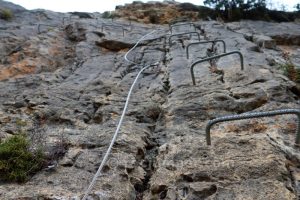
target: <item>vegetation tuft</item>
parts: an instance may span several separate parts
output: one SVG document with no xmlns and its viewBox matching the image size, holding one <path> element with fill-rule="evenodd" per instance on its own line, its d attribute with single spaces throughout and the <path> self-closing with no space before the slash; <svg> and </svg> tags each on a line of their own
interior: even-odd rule
<svg viewBox="0 0 300 200">
<path fill-rule="evenodd" d="M 155 24 L 159 24 L 160 20 L 160 19 L 157 13 L 155 12 L 151 14 L 150 13 L 149 19 L 150 23 Z"/>
<path fill-rule="evenodd" d="M 283 71 L 285 76 L 286 76 L 291 80 L 295 82 L 300 83 L 300 70 L 295 68 L 295 66 L 291 63 L 283 63 L 285 64 L 281 64 L 280 67 Z"/>
<path fill-rule="evenodd" d="M 104 11 L 106 12 L 103 12 L 101 16 L 103 17 L 101 18 L 112 19 L 113 19 L 117 17 L 117 16 L 114 12 L 108 11 Z"/>
<path fill-rule="evenodd" d="M 33 174 L 42 168 L 44 160 L 43 152 L 39 149 L 34 151 L 30 151 L 30 143 L 25 135 L 15 135 L 5 140 L 4 142 L 0 143 L 0 180 L 5 181 L 25 182 Z"/>
<path fill-rule="evenodd" d="M 11 10 L 9 9 L 1 9 L 0 12 L 0 19 L 6 20 L 7 21 L 12 19 L 13 18 L 13 14 Z"/>
<path fill-rule="evenodd" d="M 300 69 L 297 69 L 293 63 L 290 58 L 290 55 L 286 52 L 284 52 L 282 56 L 284 58 L 285 62 L 286 63 L 280 64 L 280 67 L 283 71 L 284 75 L 288 77 L 291 80 L 297 83 L 300 83 Z"/>
</svg>

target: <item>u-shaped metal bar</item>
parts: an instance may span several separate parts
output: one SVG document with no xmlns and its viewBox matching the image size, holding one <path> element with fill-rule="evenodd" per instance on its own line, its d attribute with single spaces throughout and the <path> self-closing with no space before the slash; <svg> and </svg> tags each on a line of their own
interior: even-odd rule
<svg viewBox="0 0 300 200">
<path fill-rule="evenodd" d="M 63 22 L 62 20 L 64 26 L 65 24 L 66 19 L 67 19 L 71 22 L 72 22 L 72 18 L 75 19 L 73 18 L 77 19 L 81 19 L 79 18 L 81 17 L 75 14 L 71 14 L 67 17 L 63 17 Z M 91 16 L 91 14 L 89 14 L 92 18 L 90 19 L 95 19 L 94 15 Z"/>
<path fill-rule="evenodd" d="M 0 38 L 11 38 L 13 36 L 18 36 L 14 33 L 12 32 L 6 32 L 7 34 L 11 34 L 12 36 L 6 35 L 1 35 Z"/>
<path fill-rule="evenodd" d="M 186 55 L 188 60 L 189 58 L 189 47 L 200 44 L 212 43 L 214 45 L 218 42 L 224 43 L 223 44 L 223 50 L 225 54 L 226 52 L 226 44 L 224 40 L 213 40 L 209 41 L 201 41 L 193 43 L 188 44 L 186 48 Z"/>
<path fill-rule="evenodd" d="M 171 34 L 172 34 L 172 29 L 175 27 L 179 26 L 190 25 L 190 27 L 193 26 L 195 31 L 196 31 L 196 28 L 194 23 L 190 22 L 185 22 L 187 23 L 180 23 L 169 25 Z"/>
<path fill-rule="evenodd" d="M 125 35 L 125 28 L 121 25 L 106 24 L 105 24 L 101 26 L 101 30 L 103 33 L 104 27 L 112 27 L 121 28 L 123 33 L 123 38 Z"/>
<path fill-rule="evenodd" d="M 240 51 L 231 51 L 233 52 L 229 52 L 227 53 L 221 54 L 206 58 L 198 60 L 193 63 L 192 64 L 190 68 L 193 84 L 194 85 L 196 85 L 194 73 L 194 66 L 198 64 L 206 61 L 213 60 L 217 58 L 219 58 L 233 54 L 238 54 L 240 57 L 241 66 L 241 70 L 245 69 L 244 68 L 244 61 L 243 56 Z"/>
<path fill-rule="evenodd" d="M 64 26 L 65 24 L 65 22 L 67 18 L 70 22 L 71 21 L 70 16 L 68 17 L 63 17 L 63 18 L 62 22 Z"/>
<path fill-rule="evenodd" d="M 246 119 L 258 118 L 265 117 L 270 117 L 278 115 L 294 114 L 297 115 L 298 119 L 296 131 L 296 134 L 295 145 L 299 146 L 300 144 L 300 109 L 283 109 L 281 110 L 269 111 L 263 112 L 259 112 L 247 113 L 236 115 L 230 115 L 217 118 L 214 119 L 209 121 L 206 126 L 206 139 L 207 145 L 211 145 L 211 139 L 210 130 L 213 125 L 220 122 L 230 121 Z"/>
<path fill-rule="evenodd" d="M 131 26 L 132 25 L 132 21 L 130 17 L 129 19 L 127 19 L 129 22 L 129 24 L 122 24 L 126 26 Z M 118 21 L 114 19 L 116 18 L 117 20 L 117 17 L 112 17 L 111 20 L 112 18 L 112 22 L 117 23 L 121 24 L 119 23 L 121 22 L 116 22 Z"/>
<path fill-rule="evenodd" d="M 199 42 L 200 40 L 200 34 L 198 32 L 194 31 L 195 32 L 188 32 L 184 33 L 172 34 L 169 38 L 169 46 L 171 43 L 172 36 L 173 37 L 184 35 L 188 35 L 188 33 L 191 37 L 192 34 L 196 34 L 198 38 Z"/>
<path fill-rule="evenodd" d="M 123 24 L 123 23 L 119 21 L 119 23 L 117 20 L 113 20 L 116 18 L 112 17 L 114 18 L 110 18 L 112 19 L 112 24 L 113 22 L 115 26 L 116 25 L 126 27 L 131 27 L 129 29 L 125 28 L 124 29 L 130 32 L 132 31 L 133 27 L 132 28 L 132 23 L 131 19 L 127 19 L 129 20 L 129 24 Z"/>
<path fill-rule="evenodd" d="M 44 26 L 56 28 L 58 27 L 54 25 L 42 24 L 38 24 L 38 34 L 42 33 L 41 32 L 40 27 L 42 26 Z"/>
</svg>

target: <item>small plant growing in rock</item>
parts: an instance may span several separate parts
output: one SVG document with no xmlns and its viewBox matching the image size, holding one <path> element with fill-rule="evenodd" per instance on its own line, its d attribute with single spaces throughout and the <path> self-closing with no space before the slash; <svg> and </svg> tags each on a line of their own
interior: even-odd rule
<svg viewBox="0 0 300 200">
<path fill-rule="evenodd" d="M 145 112 L 146 116 L 155 121 L 158 119 L 162 111 L 162 109 L 158 106 L 160 105 L 154 104 L 150 104 L 146 109 L 145 107 Z"/>
<path fill-rule="evenodd" d="M 65 136 L 64 129 L 61 131 L 59 131 L 58 139 L 53 146 L 49 150 L 47 157 L 48 164 L 52 164 L 56 162 L 64 156 L 68 149 L 68 143 L 69 143 L 66 137 Z"/>
<path fill-rule="evenodd" d="M 104 18 L 108 19 L 115 18 L 118 16 L 113 12 L 109 11 L 105 11 L 104 13 L 103 11 L 102 18 Z"/>
<path fill-rule="evenodd" d="M 34 152 L 30 151 L 30 143 L 25 135 L 15 135 L 5 140 L 4 142 L 0 143 L 0 180 L 5 181 L 10 181 L 23 182 L 29 179 L 28 178 L 42 167 L 44 160 L 44 156 L 41 150 L 37 150 Z"/>
<path fill-rule="evenodd" d="M 102 14 L 102 18 L 111 18 L 111 12 L 110 11 L 106 11 Z"/>
<path fill-rule="evenodd" d="M 156 10 L 152 9 L 144 13 L 145 15 L 149 17 L 149 22 L 153 24 L 158 24 L 160 23 L 160 19 L 159 14 Z"/>
<path fill-rule="evenodd" d="M 0 19 L 2 19 L 7 21 L 12 19 L 13 18 L 13 14 L 11 10 L 9 9 L 4 9 L 0 10 Z"/>
<path fill-rule="evenodd" d="M 282 57 L 284 58 L 285 62 L 285 63 L 280 64 L 280 67 L 283 71 L 284 75 L 288 77 L 291 80 L 295 82 L 300 83 L 300 69 L 296 69 L 295 65 L 293 63 L 290 58 L 290 56 L 288 52 L 283 52 Z"/>
<path fill-rule="evenodd" d="M 20 120 L 22 119 L 17 118 L 15 123 L 17 123 L 15 124 L 19 127 L 23 127 L 27 125 L 26 121 Z"/>
<path fill-rule="evenodd" d="M 152 13 L 151 15 L 150 13 L 149 19 L 150 23 L 155 24 L 159 24 L 160 20 L 160 19 L 157 13 Z"/>
<path fill-rule="evenodd" d="M 299 69 L 295 69 L 295 66 L 291 63 L 283 63 L 285 64 L 281 64 L 280 67 L 283 70 L 284 74 L 285 75 L 291 80 L 295 82 L 296 82 L 300 83 L 300 71 Z"/>
</svg>

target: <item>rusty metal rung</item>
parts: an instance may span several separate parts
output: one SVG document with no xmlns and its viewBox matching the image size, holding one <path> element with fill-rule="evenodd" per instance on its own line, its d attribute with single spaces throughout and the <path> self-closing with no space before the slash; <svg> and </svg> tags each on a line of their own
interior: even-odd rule
<svg viewBox="0 0 300 200">
<path fill-rule="evenodd" d="M 193 26 L 194 27 L 194 31 L 196 31 L 196 27 L 194 23 L 190 22 L 186 22 L 184 23 L 180 23 L 169 25 L 171 34 L 172 34 L 172 32 L 173 28 L 179 26 L 190 25 L 190 27 Z"/>
<path fill-rule="evenodd" d="M 259 118 L 266 117 L 270 117 L 278 115 L 294 114 L 297 115 L 298 120 L 297 124 L 296 133 L 295 145 L 298 146 L 300 145 L 300 109 L 281 109 L 283 110 L 278 110 L 262 112 L 253 112 L 236 115 L 230 115 L 216 118 L 212 120 L 209 120 L 209 121 L 206 126 L 206 139 L 207 145 L 211 145 L 211 137 L 210 130 L 213 125 L 220 122 L 230 121 L 246 119 Z"/>
<path fill-rule="evenodd" d="M 190 47 L 195 45 L 202 44 L 212 43 L 214 47 L 214 45 L 218 42 L 221 42 L 223 45 L 223 50 L 225 54 L 226 52 L 226 44 L 224 40 L 219 40 L 219 39 L 217 40 L 205 41 L 201 41 L 193 43 L 188 44 L 186 48 L 186 55 L 188 60 L 189 58 L 189 49 Z"/>
<path fill-rule="evenodd" d="M 105 27 L 110 27 L 121 28 L 123 33 L 123 38 L 125 35 L 125 28 L 121 25 L 107 24 L 103 24 L 101 27 L 101 29 L 102 33 Z"/>
<path fill-rule="evenodd" d="M 65 24 L 66 19 L 70 20 L 71 21 L 70 17 L 63 17 L 63 18 L 62 22 L 64 26 Z"/>
<path fill-rule="evenodd" d="M 195 32 L 187 32 L 183 33 L 173 34 L 169 37 L 169 45 L 171 45 L 171 41 L 172 37 L 175 37 L 185 35 L 190 35 L 190 36 L 194 34 L 196 34 L 198 38 L 199 42 L 200 40 L 200 34 L 198 32 L 194 31 Z"/>
<path fill-rule="evenodd" d="M 221 54 L 206 58 L 198 60 L 193 63 L 192 64 L 190 68 L 193 84 L 194 85 L 196 85 L 194 73 L 194 66 L 200 63 L 207 61 L 212 60 L 226 56 L 233 54 L 238 54 L 240 58 L 241 68 L 242 71 L 244 68 L 244 61 L 242 53 L 239 51 L 231 51 L 233 52 L 229 52 L 227 53 Z"/>
<path fill-rule="evenodd" d="M 63 18 L 62 22 L 64 26 L 65 24 L 66 19 L 68 19 L 71 23 L 72 21 L 72 17 L 74 20 L 74 17 L 77 17 L 75 19 L 81 19 L 78 15 L 74 14 L 71 14 L 67 17 L 63 17 Z M 91 19 L 95 19 L 95 15 L 94 15 L 91 13 L 88 14 L 93 16 L 92 17 Z"/>
<path fill-rule="evenodd" d="M 129 22 L 129 24 L 122 24 L 120 25 L 132 26 L 132 20 L 130 18 L 126 20 L 130 21 Z M 119 24 L 121 23 L 117 23 L 115 19 L 114 21 L 114 18 L 110 18 L 112 19 L 112 22 Z"/>
<path fill-rule="evenodd" d="M 132 21 L 131 19 L 127 19 L 129 20 L 129 24 L 125 24 L 118 22 L 117 22 L 111 18 L 112 19 L 112 23 L 114 23 L 111 25 L 115 25 L 118 26 L 116 25 L 120 26 L 124 26 L 122 27 L 127 31 L 131 32 L 133 30 Z M 102 24 L 107 24 L 103 22 L 102 19 L 98 18 L 96 18 L 97 22 L 97 26 L 99 23 L 99 19 L 100 19 Z M 125 28 L 124 27 L 129 27 L 129 29 Z"/>
<path fill-rule="evenodd" d="M 58 26 L 56 25 L 40 24 L 38 24 L 38 34 L 42 33 L 40 29 L 41 26 L 45 26 L 49 27 L 58 28 Z"/>
</svg>

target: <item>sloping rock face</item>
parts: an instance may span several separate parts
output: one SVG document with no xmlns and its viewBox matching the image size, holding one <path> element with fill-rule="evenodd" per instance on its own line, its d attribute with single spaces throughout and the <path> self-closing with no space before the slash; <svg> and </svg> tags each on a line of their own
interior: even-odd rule
<svg viewBox="0 0 300 200">
<path fill-rule="evenodd" d="M 268 36 L 274 39 L 278 45 L 300 45 L 300 36 L 299 23 L 294 23 L 290 22 L 286 23 L 275 23 L 260 21 L 250 21 L 244 20 L 246 21 L 234 22 L 229 24 L 228 26 L 232 28 L 232 29 L 242 33 L 245 33 L 257 35 L 261 34 L 267 36 Z"/>
<path fill-rule="evenodd" d="M 26 9 L 21 6 L 14 4 L 10 2 L 1 0 L 0 3 L 0 8 L 4 9 L 3 8 L 11 10 L 15 12 L 18 11 L 25 11 Z"/>
<path fill-rule="evenodd" d="M 190 66 L 193 61 L 205 56 L 210 45 L 202 45 L 190 47 L 190 58 L 186 59 L 186 48 L 189 43 L 198 41 L 197 36 L 170 37 L 168 26 L 150 26 L 138 23 L 132 23 L 132 30 L 128 26 L 128 22 L 124 20 L 117 21 L 127 28 L 123 38 L 121 30 L 115 26 L 107 27 L 101 33 L 101 23 L 110 24 L 111 20 L 78 18 L 47 11 L 23 11 L 16 14 L 12 21 L 0 23 L 2 30 L 0 36 L 2 48 L 0 71 L 0 137 L 4 139 L 21 131 L 27 133 L 33 141 L 44 145 L 45 153 L 54 155 L 44 168 L 24 184 L 0 182 L 0 199 L 47 199 L 51 200 L 64 199 L 80 199 L 97 170 L 110 142 L 123 109 L 128 91 L 139 70 L 143 66 L 158 62 L 158 65 L 149 68 L 143 72 L 133 92 L 122 128 L 101 176 L 97 180 L 89 199 L 131 200 L 152 199 L 176 200 L 181 199 L 195 200 L 202 199 L 297 199 L 299 195 L 299 172 L 300 158 L 299 149 L 294 146 L 296 116 L 289 115 L 216 124 L 212 130 L 212 146 L 206 145 L 205 128 L 208 120 L 222 115 L 242 113 L 252 111 L 264 111 L 285 108 L 299 108 L 299 92 L 296 88 L 296 84 L 288 79 L 276 65 L 270 65 L 270 57 L 276 62 L 282 62 L 282 51 L 277 48 L 258 47 L 254 42 L 248 40 L 241 34 L 213 21 L 195 23 L 205 28 L 205 34 L 201 36 L 201 40 L 223 39 L 226 43 L 228 51 L 239 50 L 244 54 L 245 68 L 242 72 L 239 59 L 234 55 L 219 59 L 217 65 L 219 73 L 215 73 L 207 62 L 195 67 L 196 86 L 192 84 Z M 135 65 L 124 60 L 125 53 L 136 43 L 138 39 L 153 30 L 157 30 L 128 55 L 128 59 L 141 64 Z M 173 30 L 174 34 L 195 30 L 189 26 L 180 26 Z M 54 27 L 45 27 L 38 33 L 38 24 L 54 25 Z M 217 52 L 221 53 L 223 47 L 217 44 Z"/>
<path fill-rule="evenodd" d="M 239 22 L 235 22 L 227 24 L 227 27 L 233 31 L 239 33 L 244 34 L 245 38 L 255 43 L 259 46 L 263 46 L 266 48 L 274 48 L 272 49 L 279 48 L 284 52 L 288 53 L 295 66 L 300 69 L 300 51 L 299 47 L 300 43 L 300 23 L 273 23 L 261 21 L 241 21 Z"/>
</svg>

